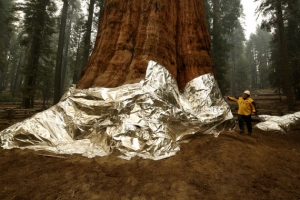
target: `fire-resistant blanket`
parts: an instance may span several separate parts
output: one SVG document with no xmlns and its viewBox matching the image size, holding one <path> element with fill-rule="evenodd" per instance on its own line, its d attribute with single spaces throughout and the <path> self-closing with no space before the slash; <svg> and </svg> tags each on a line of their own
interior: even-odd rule
<svg viewBox="0 0 300 200">
<path fill-rule="evenodd" d="M 113 154 L 125 159 L 129 159 L 135 156 L 155 160 L 165 158 L 176 154 L 180 148 L 180 142 L 197 134 L 212 134 L 216 137 L 222 130 L 234 128 L 234 121 L 230 108 L 224 99 L 212 74 L 206 74 L 194 79 L 187 84 L 183 91 L 179 91 L 176 81 L 168 71 L 161 65 L 154 61 L 149 61 L 145 79 L 138 83 L 125 85 L 114 88 L 96 88 L 82 89 L 70 88 L 61 99 L 59 103 L 44 111 L 39 113 L 0 132 L 1 146 L 6 149 L 15 148 L 26 148 L 49 151 L 61 154 L 81 154 L 90 158 L 97 156 L 104 156 Z"/>
</svg>

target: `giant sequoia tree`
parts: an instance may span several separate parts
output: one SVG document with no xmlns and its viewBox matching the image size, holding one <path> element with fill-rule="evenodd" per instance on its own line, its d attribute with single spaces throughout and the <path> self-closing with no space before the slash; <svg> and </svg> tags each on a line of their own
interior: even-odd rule
<svg viewBox="0 0 300 200">
<path fill-rule="evenodd" d="M 152 60 L 156 61 L 165 66 L 168 70 L 177 80 L 179 88 L 183 88 L 187 82 L 201 75 L 214 72 L 212 59 L 209 53 L 210 43 L 209 34 L 207 29 L 205 20 L 203 0 L 186 0 L 182 1 L 174 0 L 144 0 L 140 1 L 124 0 L 106 0 L 93 52 L 85 69 L 83 70 L 81 79 L 77 85 L 77 88 L 103 87 L 116 87 L 125 84 L 134 83 L 139 81 L 144 78 L 148 61 Z"/>
</svg>

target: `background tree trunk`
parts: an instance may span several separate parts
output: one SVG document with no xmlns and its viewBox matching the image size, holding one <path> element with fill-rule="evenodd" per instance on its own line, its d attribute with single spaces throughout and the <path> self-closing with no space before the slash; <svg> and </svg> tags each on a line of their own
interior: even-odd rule
<svg viewBox="0 0 300 200">
<path fill-rule="evenodd" d="M 59 40 L 57 54 L 56 63 L 55 74 L 54 91 L 54 95 L 53 102 L 54 104 L 58 103 L 62 95 L 61 87 L 62 79 L 62 74 L 61 76 L 62 71 L 63 53 L 64 44 L 65 38 L 65 32 L 67 19 L 68 5 L 68 0 L 63 0 L 64 4 L 63 3 L 63 8 L 61 20 L 60 31 L 59 36 Z"/>
<path fill-rule="evenodd" d="M 11 91 L 12 97 L 16 97 L 14 96 L 17 95 L 17 91 L 19 91 L 21 87 L 21 71 L 22 65 L 24 61 L 24 52 L 25 51 L 21 50 L 18 61 L 17 70 L 16 68 L 16 73 L 12 86 Z"/>
<path fill-rule="evenodd" d="M 61 78 L 62 76 L 61 83 L 61 90 L 63 94 L 67 89 L 67 84 L 66 86 L 67 78 L 67 71 L 69 56 L 69 48 L 71 36 L 71 32 L 73 20 L 74 6 L 72 6 L 72 10 L 71 8 L 68 18 L 67 16 L 68 25 L 66 26 L 65 35 L 65 42 L 62 64 L 62 73 Z"/>
<path fill-rule="evenodd" d="M 95 0 L 90 0 L 89 9 L 88 8 L 89 13 L 88 15 L 88 19 L 86 23 L 86 31 L 84 37 L 84 41 L 83 58 L 83 65 L 85 65 L 81 68 L 84 68 L 88 62 L 89 56 L 90 55 L 91 41 L 92 25 L 94 12 L 95 2 Z"/>
<path fill-rule="evenodd" d="M 286 44 L 286 39 L 284 27 L 281 0 L 277 0 L 276 2 L 277 16 L 277 20 L 279 33 L 280 43 L 280 47 L 282 59 L 283 68 L 284 75 L 283 73 L 284 78 L 284 82 L 283 87 L 284 85 L 284 90 L 287 96 L 287 102 L 288 108 L 291 112 L 295 110 L 295 97 L 292 88 L 292 82 L 291 78 L 293 77 L 292 74 L 289 64 L 288 52 Z"/>
<path fill-rule="evenodd" d="M 145 77 L 146 68 L 149 60 L 153 60 L 165 66 L 169 71 L 177 80 L 179 87 L 182 88 L 191 80 L 199 76 L 210 72 L 214 73 L 213 63 L 209 52 L 210 44 L 210 40 L 205 20 L 203 0 L 186 0 L 182 1 L 174 0 L 133 1 L 127 0 L 106 0 L 100 25 L 93 52 L 86 67 L 82 72 L 82 77 L 76 88 L 105 87 L 116 87 L 125 84 L 138 82 Z"/>
<path fill-rule="evenodd" d="M 43 32 L 45 24 L 45 16 L 46 8 L 49 3 L 49 1 L 42 1 L 37 4 L 37 6 L 38 10 L 35 18 L 37 23 L 32 32 L 30 44 L 29 49 L 28 59 L 26 65 L 26 75 L 24 83 L 23 92 L 23 96 L 22 105 L 26 108 L 33 108 L 34 106 L 34 101 L 36 90 L 36 79 L 41 51 L 41 40 L 42 40 L 41 36 Z"/>
</svg>

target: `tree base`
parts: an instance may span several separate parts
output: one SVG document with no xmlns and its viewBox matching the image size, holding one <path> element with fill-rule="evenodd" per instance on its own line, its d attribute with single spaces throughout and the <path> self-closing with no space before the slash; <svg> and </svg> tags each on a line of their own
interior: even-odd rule
<svg viewBox="0 0 300 200">
<path fill-rule="evenodd" d="M 225 129 L 230 129 L 235 125 L 230 108 L 223 98 L 212 74 L 206 74 L 189 82 L 183 92 L 179 92 L 176 80 L 165 68 L 154 61 L 149 61 L 145 79 L 138 83 L 125 85 L 115 88 L 70 89 L 59 103 L 47 110 L 37 114 L 31 118 L 10 127 L 0 133 L 3 148 L 14 148 L 23 147 L 41 150 L 49 150 L 57 153 L 70 154 L 78 153 L 88 157 L 101 156 L 112 154 L 128 159 L 135 156 L 155 160 L 165 158 L 176 154 L 180 150 L 178 142 L 199 134 L 212 134 L 216 136 Z"/>
</svg>

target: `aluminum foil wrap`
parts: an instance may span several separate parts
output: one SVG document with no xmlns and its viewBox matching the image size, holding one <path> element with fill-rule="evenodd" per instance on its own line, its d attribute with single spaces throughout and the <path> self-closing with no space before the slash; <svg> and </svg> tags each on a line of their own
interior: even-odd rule
<svg viewBox="0 0 300 200">
<path fill-rule="evenodd" d="M 98 88 L 80 89 L 70 88 L 62 98 L 59 103 L 46 110 L 35 115 L 0 132 L 2 147 L 7 149 L 14 148 L 29 148 L 37 150 L 45 150 L 61 154 L 81 154 L 86 157 L 103 156 L 113 154 L 125 159 L 129 159 L 135 156 L 155 160 L 165 158 L 173 155 L 180 150 L 179 142 L 198 134 L 212 134 L 216 136 L 225 129 L 232 129 L 235 123 L 230 108 L 223 98 L 212 74 L 203 75 L 189 82 L 183 91 L 179 92 L 176 81 L 164 67 L 153 61 L 149 61 L 145 79 L 139 83 L 125 85 L 114 88 Z"/>
<path fill-rule="evenodd" d="M 291 127 L 294 125 L 299 125 L 300 123 L 300 112 L 297 112 L 293 114 L 288 114 L 283 116 L 279 116 L 263 115 L 259 115 L 259 117 L 262 122 L 259 123 L 254 126 L 262 130 L 267 131 L 272 131 L 284 133 L 291 130 Z"/>
</svg>

